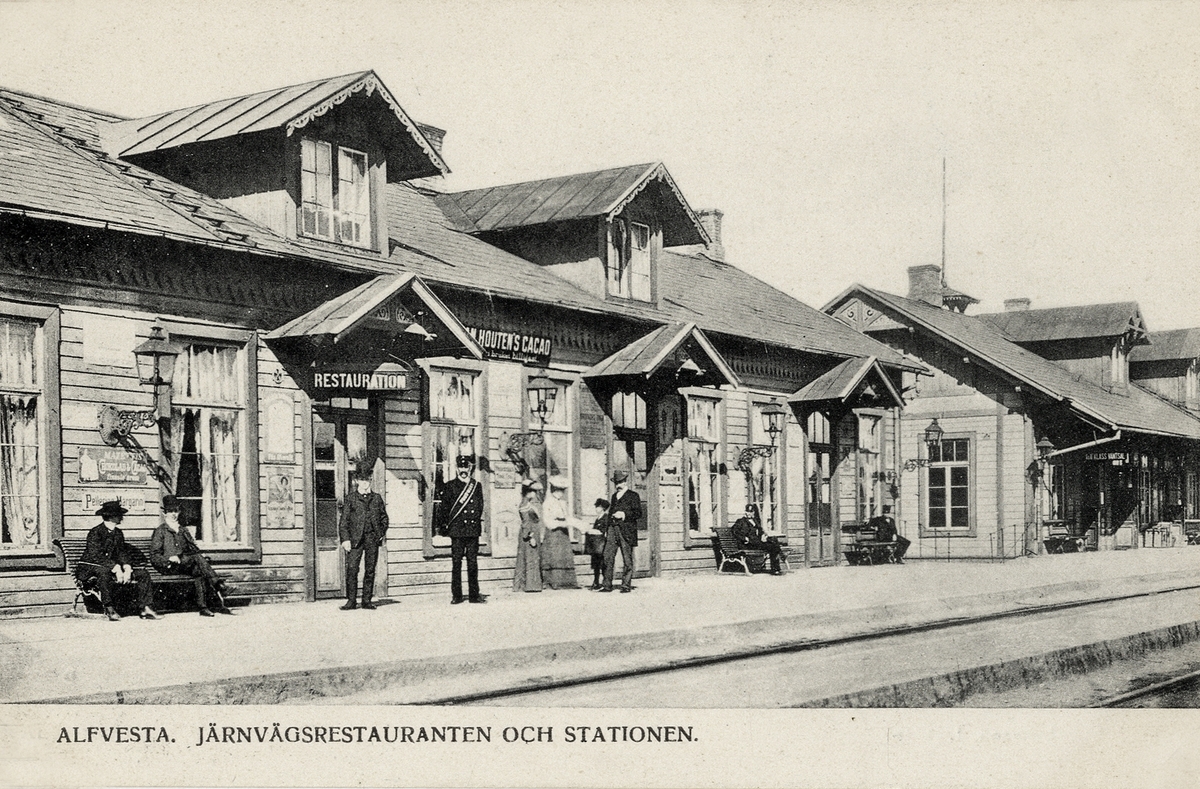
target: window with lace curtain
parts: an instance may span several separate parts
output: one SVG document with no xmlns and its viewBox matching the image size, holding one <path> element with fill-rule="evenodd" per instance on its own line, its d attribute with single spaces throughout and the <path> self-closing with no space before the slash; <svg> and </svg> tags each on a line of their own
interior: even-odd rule
<svg viewBox="0 0 1200 789">
<path fill-rule="evenodd" d="M 37 322 L 0 317 L 0 551 L 37 547 L 46 543 L 42 509 L 43 444 L 40 418 L 43 410 L 42 391 L 45 376 L 41 366 L 42 329 Z"/>
<path fill-rule="evenodd" d="M 684 445 L 686 476 L 687 533 L 690 538 L 708 539 L 716 527 L 722 525 L 721 510 L 720 464 L 723 457 L 721 407 L 720 400 L 689 395 L 687 399 L 687 440 Z"/>
<path fill-rule="evenodd" d="M 163 441 L 163 457 L 181 505 L 181 522 L 192 529 L 197 542 L 214 546 L 235 546 L 247 542 L 247 527 L 244 501 L 246 488 L 244 454 L 246 445 L 246 377 L 244 348 L 205 341 L 190 342 L 176 339 L 186 348 L 176 361 L 170 424 Z"/>
</svg>

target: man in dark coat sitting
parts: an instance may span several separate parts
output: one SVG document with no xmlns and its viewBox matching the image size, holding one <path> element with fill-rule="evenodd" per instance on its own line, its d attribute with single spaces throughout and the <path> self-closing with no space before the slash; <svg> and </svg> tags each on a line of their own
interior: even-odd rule
<svg viewBox="0 0 1200 789">
<path fill-rule="evenodd" d="M 77 564 L 76 575 L 82 585 L 94 581 L 98 588 L 105 613 L 110 620 L 117 621 L 121 618 L 114 606 L 114 593 L 136 588 L 141 619 L 159 619 L 158 615 L 151 606 L 153 599 L 153 586 L 148 574 L 144 569 L 130 567 L 135 560 L 134 552 L 125 542 L 122 531 L 119 526 L 128 510 L 117 500 L 104 503 L 96 513 L 103 520 L 89 532 L 85 550 Z"/>
<path fill-rule="evenodd" d="M 891 516 L 891 505 L 883 505 L 883 514 L 870 519 L 866 524 L 868 528 L 874 528 L 876 532 L 876 541 L 886 543 L 895 543 L 892 552 L 892 561 L 899 564 L 903 562 L 903 557 L 912 542 L 896 532 L 895 520 Z"/>
<path fill-rule="evenodd" d="M 163 523 L 158 526 L 151 538 L 149 562 L 161 573 L 189 575 L 195 579 L 196 602 L 201 616 L 211 617 L 216 612 L 232 615 L 232 611 L 225 606 L 222 596 L 224 581 L 211 567 L 206 557 L 202 555 L 192 535 L 180 522 L 180 503 L 174 495 L 164 495 L 162 501 Z"/>
<path fill-rule="evenodd" d="M 365 563 L 362 592 L 362 609 L 373 610 L 378 607 L 372 601 L 379 550 L 384 542 L 389 522 L 384 501 L 380 494 L 373 492 L 370 471 L 356 473 L 355 490 L 347 494 L 339 524 L 339 534 L 342 548 L 347 552 L 345 568 L 347 602 L 342 606 L 342 610 L 354 610 L 357 606 L 359 562 Z"/>
<path fill-rule="evenodd" d="M 744 516 L 736 521 L 732 527 L 731 532 L 739 547 L 748 550 L 761 551 L 768 554 L 771 568 L 771 575 L 782 575 L 781 560 L 782 547 L 774 536 L 766 536 L 758 520 L 755 504 L 746 504 Z"/>
<path fill-rule="evenodd" d="M 450 536 L 452 563 L 452 604 L 459 604 L 465 601 L 462 592 L 462 562 L 466 559 L 468 580 L 468 599 L 470 603 L 485 603 L 487 598 L 480 591 L 478 579 L 478 561 L 479 539 L 482 532 L 483 496 L 481 487 L 473 474 L 474 461 L 470 456 L 460 455 L 456 461 L 457 477 L 444 484 L 432 523 L 436 534 Z"/>
</svg>

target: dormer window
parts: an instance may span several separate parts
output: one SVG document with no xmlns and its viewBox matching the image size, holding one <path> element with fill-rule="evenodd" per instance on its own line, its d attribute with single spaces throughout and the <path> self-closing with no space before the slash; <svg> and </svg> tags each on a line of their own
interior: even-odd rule
<svg viewBox="0 0 1200 789">
<path fill-rule="evenodd" d="M 645 224 L 618 218 L 612 221 L 612 240 L 611 255 L 606 268 L 607 292 L 610 296 L 647 301 L 652 301 L 651 228 Z"/>
<path fill-rule="evenodd" d="M 327 142 L 308 139 L 301 139 L 301 223 L 300 230 L 303 235 L 363 247 L 371 247 L 370 202 L 367 154 L 337 145 L 336 160 L 333 155 L 334 146 Z"/>
</svg>

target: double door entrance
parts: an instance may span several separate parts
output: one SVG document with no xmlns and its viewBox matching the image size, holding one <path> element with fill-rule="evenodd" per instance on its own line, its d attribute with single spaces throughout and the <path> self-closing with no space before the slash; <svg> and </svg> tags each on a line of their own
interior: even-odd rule
<svg viewBox="0 0 1200 789">
<path fill-rule="evenodd" d="M 838 535 L 835 529 L 833 513 L 833 446 L 812 443 L 809 448 L 807 471 L 808 475 L 807 550 L 807 562 L 809 566 L 827 566 L 838 563 Z"/>
<path fill-rule="evenodd" d="M 313 527 L 311 536 L 314 561 L 314 592 L 317 599 L 338 597 L 344 594 L 344 569 L 346 553 L 340 547 L 338 525 L 346 496 L 353 488 L 353 478 L 356 470 L 374 471 L 379 453 L 378 446 L 377 413 L 367 398 L 334 398 L 327 403 L 314 404 L 312 415 L 312 455 Z M 386 549 L 386 545 L 380 549 L 375 588 L 376 597 L 385 597 L 387 592 Z M 373 489 L 379 491 L 382 480 L 373 478 Z"/>
</svg>

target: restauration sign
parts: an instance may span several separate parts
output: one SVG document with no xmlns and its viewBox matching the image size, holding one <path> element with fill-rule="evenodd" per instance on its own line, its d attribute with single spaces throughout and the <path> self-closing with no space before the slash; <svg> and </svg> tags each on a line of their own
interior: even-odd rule
<svg viewBox="0 0 1200 789">
<path fill-rule="evenodd" d="M 315 389 L 338 390 L 397 391 L 407 389 L 407 371 L 398 364 L 385 363 L 371 368 L 352 365 L 332 365 L 315 369 L 313 376 L 313 385 Z"/>
<path fill-rule="evenodd" d="M 466 327 L 468 332 L 483 350 L 487 358 L 494 359 L 527 362 L 540 366 L 545 366 L 550 364 L 552 341 L 547 337 L 522 333 L 472 327 Z"/>
</svg>

